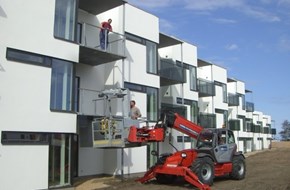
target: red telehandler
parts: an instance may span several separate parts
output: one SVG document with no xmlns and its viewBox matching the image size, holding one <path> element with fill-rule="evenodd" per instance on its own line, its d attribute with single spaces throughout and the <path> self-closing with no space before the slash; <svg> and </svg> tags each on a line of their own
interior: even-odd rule
<svg viewBox="0 0 290 190">
<path fill-rule="evenodd" d="M 240 180 L 245 177 L 246 170 L 245 157 L 241 152 L 237 152 L 237 146 L 235 143 L 234 133 L 230 130 L 225 128 L 207 128 L 205 129 L 200 126 L 189 121 L 176 113 L 172 114 L 163 114 L 154 127 L 150 128 L 146 127 L 138 128 L 131 126 L 128 138 L 129 143 L 137 143 L 160 142 L 164 141 L 166 128 L 173 128 L 193 138 L 197 139 L 196 148 L 194 149 L 187 149 L 175 152 L 158 155 L 159 153 L 155 151 L 150 152 L 153 155 L 158 156 L 157 163 L 148 170 L 142 178 L 136 180 L 142 183 L 145 183 L 155 178 L 160 183 L 166 184 L 171 183 L 178 177 L 183 177 L 186 181 L 202 190 L 209 190 L 213 182 L 214 177 L 228 175 L 233 179 Z"/>
</svg>

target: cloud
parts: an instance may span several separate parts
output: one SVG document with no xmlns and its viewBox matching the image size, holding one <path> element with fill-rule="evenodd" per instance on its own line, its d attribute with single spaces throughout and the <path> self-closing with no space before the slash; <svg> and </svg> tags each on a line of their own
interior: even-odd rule
<svg viewBox="0 0 290 190">
<path fill-rule="evenodd" d="M 289 52 L 288 51 L 290 52 L 290 38 L 287 37 L 287 36 L 284 36 L 280 37 L 278 44 L 278 47 L 283 51 Z"/>
<path fill-rule="evenodd" d="M 253 18 L 255 18 L 262 21 L 271 22 L 278 22 L 282 20 L 277 16 L 271 13 L 266 11 L 259 8 L 251 7 L 245 6 L 247 7 L 244 7 L 242 11 L 244 14 Z"/>
<path fill-rule="evenodd" d="M 225 9 L 225 8 L 234 10 L 246 15 L 252 18 L 268 22 L 279 22 L 280 18 L 272 13 L 265 10 L 259 7 L 252 5 L 246 3 L 246 1 L 240 0 L 234 0 L 236 1 L 230 0 L 225 0 L 221 1 L 213 0 L 193 0 L 195 1 L 189 0 L 184 0 L 185 4 L 185 8 L 193 10 L 205 12 L 204 11 L 210 12 L 208 11 L 214 11 L 220 9 Z M 290 2 L 290 0 L 287 0 L 287 2 Z"/>
<path fill-rule="evenodd" d="M 237 44 L 230 44 L 226 46 L 226 49 L 229 50 L 237 50 L 239 48 Z"/>
<path fill-rule="evenodd" d="M 225 0 L 221 1 L 213 0 L 193 0 L 195 1 L 189 0 L 184 0 L 185 4 L 186 4 L 186 8 L 194 10 L 204 11 L 217 10 L 215 9 L 226 8 L 231 8 L 236 7 L 243 6 L 243 1 L 239 0 L 234 0 L 236 1 L 230 0 Z"/>
<path fill-rule="evenodd" d="M 166 33 L 170 33 L 170 31 L 174 28 L 173 23 L 170 22 L 170 21 L 160 18 L 159 21 L 160 25 L 160 29 L 161 31 Z"/>
<path fill-rule="evenodd" d="M 214 22 L 222 24 L 234 24 L 238 22 L 235 20 L 229 19 L 219 18 L 216 18 L 212 19 Z"/>
</svg>

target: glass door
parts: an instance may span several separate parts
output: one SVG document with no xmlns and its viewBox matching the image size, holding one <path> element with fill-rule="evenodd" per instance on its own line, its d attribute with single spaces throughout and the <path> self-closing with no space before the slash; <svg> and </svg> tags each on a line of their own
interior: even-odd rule
<svg viewBox="0 0 290 190">
<path fill-rule="evenodd" d="M 71 149 L 70 151 L 71 143 L 71 139 L 69 134 L 52 134 L 51 136 L 49 150 L 49 187 L 58 187 L 71 184 L 70 183 L 71 178 L 70 175 L 70 169 Z"/>
</svg>

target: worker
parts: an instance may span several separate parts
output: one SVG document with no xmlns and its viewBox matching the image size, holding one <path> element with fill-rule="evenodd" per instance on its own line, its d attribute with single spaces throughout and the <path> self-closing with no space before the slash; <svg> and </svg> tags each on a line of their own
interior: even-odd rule
<svg viewBox="0 0 290 190">
<path fill-rule="evenodd" d="M 131 119 L 137 120 L 139 116 L 140 117 L 141 117 L 141 113 L 139 109 L 136 105 L 136 102 L 133 100 L 131 100 L 130 103 L 130 111 Z"/>
<path fill-rule="evenodd" d="M 112 23 L 112 19 L 108 19 L 108 21 L 106 22 L 102 22 L 101 25 L 101 29 L 99 34 L 100 42 L 101 49 L 106 50 L 108 46 L 108 36 L 109 32 L 112 32 L 112 28 L 111 23 Z"/>
</svg>

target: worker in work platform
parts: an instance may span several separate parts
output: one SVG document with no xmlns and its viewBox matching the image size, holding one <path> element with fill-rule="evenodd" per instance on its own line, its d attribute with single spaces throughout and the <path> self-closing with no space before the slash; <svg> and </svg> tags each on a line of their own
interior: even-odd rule
<svg viewBox="0 0 290 190">
<path fill-rule="evenodd" d="M 112 19 L 108 19 L 108 21 L 102 22 L 101 25 L 101 29 L 99 34 L 100 42 L 101 49 L 106 50 L 108 46 L 108 36 L 109 32 L 112 32 L 112 28 L 111 23 L 112 23 Z"/>
<path fill-rule="evenodd" d="M 135 119 L 134 120 L 138 119 L 138 117 L 141 117 L 141 113 L 139 109 L 136 105 L 136 102 L 133 100 L 131 100 L 130 103 L 130 111 L 131 119 Z"/>
</svg>

